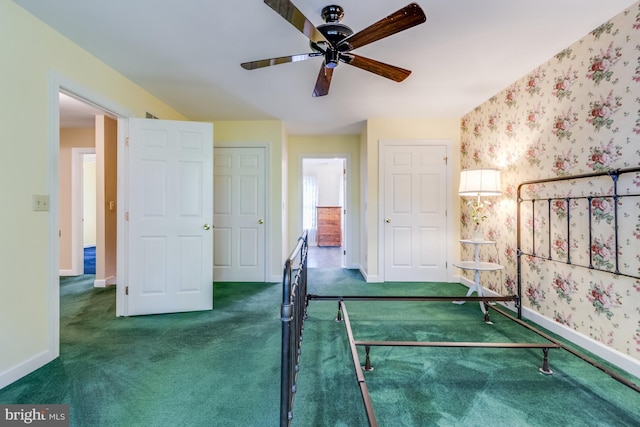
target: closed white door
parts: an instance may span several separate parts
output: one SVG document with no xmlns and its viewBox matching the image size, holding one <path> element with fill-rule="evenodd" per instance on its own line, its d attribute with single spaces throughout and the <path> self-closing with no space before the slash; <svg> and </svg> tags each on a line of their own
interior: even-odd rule
<svg viewBox="0 0 640 427">
<path fill-rule="evenodd" d="M 265 268 L 266 221 L 265 214 L 266 210 L 265 205 L 266 190 L 265 179 L 265 147 L 214 147 L 214 247 L 213 272 L 215 281 L 240 282 L 264 282 L 266 277 Z"/>
<path fill-rule="evenodd" d="M 447 252 L 446 231 L 446 202 L 447 198 L 446 165 L 446 145 L 423 146 L 419 145 L 388 145 L 383 147 L 381 160 L 384 169 L 383 188 L 383 232 L 384 281 L 446 281 L 446 256 Z"/>
<path fill-rule="evenodd" d="M 212 222 L 213 140 L 213 126 L 208 123 L 137 119 L 130 119 L 127 152 L 127 177 L 129 185 L 129 203 L 125 221 L 127 228 L 127 269 L 126 275 L 127 297 L 127 315 L 136 315 L 205 310 L 211 310 L 213 305 L 212 262 L 213 241 L 211 227 Z"/>
</svg>

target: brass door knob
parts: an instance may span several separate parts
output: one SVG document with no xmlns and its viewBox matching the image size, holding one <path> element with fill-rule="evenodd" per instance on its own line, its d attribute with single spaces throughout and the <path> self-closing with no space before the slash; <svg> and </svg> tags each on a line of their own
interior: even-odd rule
<svg viewBox="0 0 640 427">
<path fill-rule="evenodd" d="M 263 224 L 264 222 L 264 220 L 263 219 L 259 219 L 258 222 L 259 224 Z"/>
<path fill-rule="evenodd" d="M 388 218 L 384 221 L 387 223 L 391 223 L 391 219 L 389 218 Z"/>
<path fill-rule="evenodd" d="M 204 230 L 210 230 L 211 226 L 212 225 L 206 224 L 204 224 L 203 227 Z"/>
</svg>

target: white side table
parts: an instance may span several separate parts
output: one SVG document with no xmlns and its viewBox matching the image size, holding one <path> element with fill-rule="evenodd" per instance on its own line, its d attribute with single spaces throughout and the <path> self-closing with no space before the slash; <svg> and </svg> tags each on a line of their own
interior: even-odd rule
<svg viewBox="0 0 640 427">
<path fill-rule="evenodd" d="M 496 243 L 494 241 L 482 240 L 468 240 L 462 239 L 459 243 L 466 245 L 470 244 L 474 245 L 474 261 L 461 261 L 452 263 L 454 266 L 463 270 L 470 270 L 474 271 L 474 283 L 470 286 L 466 295 L 467 297 L 471 296 L 473 292 L 477 292 L 478 296 L 484 296 L 479 274 L 484 271 L 496 271 L 505 268 L 501 264 L 480 261 L 479 250 L 481 245 L 491 245 Z M 487 315 L 486 308 L 481 300 L 480 305 L 483 314 Z M 463 304 L 465 301 L 455 301 L 456 304 Z"/>
</svg>

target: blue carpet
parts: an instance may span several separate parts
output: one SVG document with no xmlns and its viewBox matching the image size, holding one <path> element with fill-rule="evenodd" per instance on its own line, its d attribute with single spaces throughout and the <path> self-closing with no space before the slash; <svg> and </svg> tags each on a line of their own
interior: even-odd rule
<svg viewBox="0 0 640 427">
<path fill-rule="evenodd" d="M 96 249 L 94 245 L 90 247 L 84 247 L 84 274 L 96 274 Z"/>
</svg>

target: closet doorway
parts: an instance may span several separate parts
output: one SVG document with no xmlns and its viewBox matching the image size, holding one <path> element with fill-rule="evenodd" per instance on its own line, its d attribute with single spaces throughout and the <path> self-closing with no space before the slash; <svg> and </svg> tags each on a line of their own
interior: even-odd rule
<svg viewBox="0 0 640 427">
<path fill-rule="evenodd" d="M 346 188 L 346 158 L 302 158 L 303 179 L 302 212 L 302 227 L 309 232 L 309 245 L 308 268 L 341 268 L 345 267 L 346 250 Z"/>
</svg>

